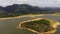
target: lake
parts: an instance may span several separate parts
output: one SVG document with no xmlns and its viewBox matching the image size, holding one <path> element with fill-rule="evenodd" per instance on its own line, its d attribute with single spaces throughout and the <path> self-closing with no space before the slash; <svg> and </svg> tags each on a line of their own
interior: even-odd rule
<svg viewBox="0 0 60 34">
<path fill-rule="evenodd" d="M 16 27 L 20 24 L 18 23 L 22 22 L 26 20 L 31 20 L 35 18 L 26 17 L 22 18 L 17 18 L 4 20 L 0 20 L 0 34 L 37 34 L 30 31 L 22 29 L 17 29 Z M 44 18 L 53 19 L 59 22 L 60 22 L 60 16 L 49 15 L 45 15 L 43 16 L 34 16 L 37 18 Z M 55 34 L 60 34 L 60 27 L 59 25 Z"/>
</svg>

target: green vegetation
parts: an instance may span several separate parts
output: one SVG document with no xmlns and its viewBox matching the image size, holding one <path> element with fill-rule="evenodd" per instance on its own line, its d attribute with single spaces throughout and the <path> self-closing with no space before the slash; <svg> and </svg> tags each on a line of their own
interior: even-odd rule
<svg viewBox="0 0 60 34">
<path fill-rule="evenodd" d="M 0 9 L 0 17 L 7 17 L 8 14 L 4 11 L 5 10 Z"/>
<path fill-rule="evenodd" d="M 59 15 L 60 17 L 60 13 L 54 13 L 55 15 Z"/>
<path fill-rule="evenodd" d="M 25 14 L 29 15 L 27 14 L 34 14 L 32 15 L 37 14 L 49 14 L 60 13 L 60 9 L 58 8 L 52 8 L 46 7 L 48 8 L 42 8 L 37 6 L 33 6 L 26 4 L 15 4 L 13 5 L 12 5 L 5 7 L 0 6 L 0 15 L 1 19 L 3 17 L 13 17 L 23 15 L 27 15 Z M 57 9 L 57 10 L 56 11 L 56 9 Z"/>
<path fill-rule="evenodd" d="M 42 20 L 34 21 L 32 22 L 39 24 L 43 24 L 49 26 L 50 25 L 50 21 L 43 19 Z"/>
<path fill-rule="evenodd" d="M 42 19 L 40 20 L 28 22 L 22 24 L 21 23 L 22 27 L 27 28 L 29 28 L 38 32 L 47 32 L 55 29 L 49 25 L 51 25 L 51 22 L 48 20 Z"/>
</svg>

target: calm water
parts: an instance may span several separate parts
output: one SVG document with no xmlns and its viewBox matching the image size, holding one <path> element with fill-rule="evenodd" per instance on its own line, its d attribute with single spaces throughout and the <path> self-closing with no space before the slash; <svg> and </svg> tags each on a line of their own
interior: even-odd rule
<svg viewBox="0 0 60 34">
<path fill-rule="evenodd" d="M 25 20 L 29 20 L 33 18 L 26 17 L 25 18 L 21 18 L 17 19 L 18 18 L 6 20 L 0 20 L 0 34 L 37 34 L 35 33 L 34 33 L 30 31 L 21 29 L 19 29 L 15 28 L 17 27 L 19 23 Z M 46 15 L 44 16 L 40 16 L 38 17 L 45 18 L 53 19 L 60 22 L 60 16 L 54 16 L 50 15 Z M 57 32 L 54 34 L 60 34 L 60 26 L 57 28 Z M 36 18 L 38 18 L 37 15 Z"/>
</svg>

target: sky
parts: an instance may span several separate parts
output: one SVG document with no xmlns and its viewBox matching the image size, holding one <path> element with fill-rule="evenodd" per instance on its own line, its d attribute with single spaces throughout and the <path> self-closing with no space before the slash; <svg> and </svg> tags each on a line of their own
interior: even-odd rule
<svg viewBox="0 0 60 34">
<path fill-rule="evenodd" d="M 0 6 L 4 6 L 3 7 L 10 5 L 17 4 L 29 4 L 34 6 L 45 7 L 60 7 L 60 0 L 0 0 Z"/>
</svg>

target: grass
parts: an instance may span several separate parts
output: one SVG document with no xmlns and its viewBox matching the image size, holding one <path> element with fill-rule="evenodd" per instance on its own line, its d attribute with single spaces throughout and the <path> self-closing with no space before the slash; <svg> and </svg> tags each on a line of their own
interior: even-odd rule
<svg viewBox="0 0 60 34">
<path fill-rule="evenodd" d="M 42 19 L 40 20 L 32 21 L 21 24 L 23 26 L 21 27 L 29 28 L 36 31 L 41 32 L 42 31 L 43 32 L 47 32 L 51 30 L 52 30 L 54 29 L 50 26 L 51 24 L 49 20 Z"/>
</svg>

